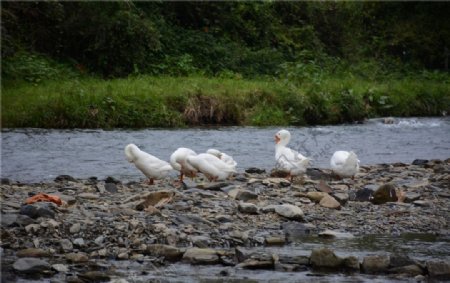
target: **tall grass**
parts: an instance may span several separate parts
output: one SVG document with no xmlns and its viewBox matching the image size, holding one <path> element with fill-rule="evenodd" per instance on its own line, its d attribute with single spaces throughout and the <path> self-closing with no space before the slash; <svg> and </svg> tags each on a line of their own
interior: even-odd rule
<svg viewBox="0 0 450 283">
<path fill-rule="evenodd" d="M 217 124 L 224 125 L 297 125 L 328 124 L 357 121 L 370 117 L 393 115 L 398 116 L 425 116 L 440 115 L 444 112 L 450 112 L 450 81 L 448 75 L 436 77 L 429 74 L 419 74 L 396 78 L 387 78 L 380 80 L 344 75 L 339 77 L 326 75 L 316 81 L 281 79 L 260 79 L 246 80 L 237 78 L 173 77 L 162 77 L 142 76 L 123 79 L 106 80 L 91 78 L 76 78 L 57 81 L 45 81 L 35 85 L 25 82 L 2 84 L 1 127 L 81 128 L 103 128 L 126 127 L 136 128 L 151 127 L 183 127 L 191 125 Z"/>
</svg>

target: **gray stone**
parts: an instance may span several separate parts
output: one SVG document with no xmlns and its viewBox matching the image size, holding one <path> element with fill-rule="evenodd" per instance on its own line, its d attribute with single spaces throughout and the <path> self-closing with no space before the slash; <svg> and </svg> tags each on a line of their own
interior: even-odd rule
<svg viewBox="0 0 450 283">
<path fill-rule="evenodd" d="M 375 255 L 373 256 L 368 256 L 364 257 L 362 264 L 362 270 L 366 273 L 382 273 L 387 271 L 390 264 L 390 259 L 389 255 Z"/>
<path fill-rule="evenodd" d="M 80 223 L 77 223 L 73 224 L 70 228 L 70 233 L 75 234 L 79 232 L 80 232 L 81 228 L 81 227 Z"/>
<path fill-rule="evenodd" d="M 270 204 L 272 205 L 268 205 L 264 207 L 263 207 L 260 209 L 262 213 L 268 213 L 275 212 L 275 209 L 277 205 Z"/>
<path fill-rule="evenodd" d="M 27 274 L 44 273 L 50 271 L 50 266 L 48 262 L 41 259 L 35 258 L 31 258 L 23 257 L 25 258 L 20 258 L 14 262 L 13 267 L 15 271 L 23 274 Z"/>
<path fill-rule="evenodd" d="M 339 257 L 335 254 L 333 250 L 326 248 L 323 248 L 319 249 L 314 249 L 311 254 L 310 258 L 310 262 L 313 267 L 316 268 L 340 268 L 343 263 L 343 259 Z"/>
<path fill-rule="evenodd" d="M 176 261 L 182 258 L 183 254 L 183 252 L 178 248 L 173 246 L 161 244 L 151 244 L 147 246 L 146 253 L 151 255 L 160 256 L 161 256 L 168 260 L 172 261 Z"/>
<path fill-rule="evenodd" d="M 99 199 L 100 196 L 98 194 L 90 193 L 81 193 L 77 195 L 79 196 L 77 197 L 81 198 L 94 200 Z"/>
<path fill-rule="evenodd" d="M 65 255 L 65 257 L 67 261 L 75 263 L 86 262 L 88 261 L 88 257 L 85 253 L 81 253 L 81 252 L 79 253 L 69 253 Z"/>
<path fill-rule="evenodd" d="M 406 203 L 410 203 L 420 199 L 421 195 L 417 193 L 411 192 L 406 192 L 405 197 L 405 198 L 404 202 Z"/>
<path fill-rule="evenodd" d="M 205 183 L 197 185 L 197 188 L 206 190 L 219 191 L 223 188 L 230 185 L 229 183 L 223 182 L 214 182 L 210 183 Z"/>
<path fill-rule="evenodd" d="M 117 185 L 114 183 L 105 183 L 105 190 L 109 192 L 110 193 L 117 193 L 118 191 Z"/>
<path fill-rule="evenodd" d="M 67 239 L 63 239 L 60 241 L 60 245 L 62 249 L 64 252 L 68 252 L 73 250 L 73 245 L 71 241 Z"/>
<path fill-rule="evenodd" d="M 60 175 L 55 178 L 55 182 L 59 182 L 68 181 L 76 182 L 76 179 L 69 175 Z"/>
<path fill-rule="evenodd" d="M 237 200 L 243 201 L 246 202 L 252 200 L 256 200 L 258 199 L 258 195 L 248 190 L 240 189 L 234 189 L 230 191 L 229 190 L 228 195 Z"/>
<path fill-rule="evenodd" d="M 355 256 L 347 256 L 349 257 L 344 258 L 343 265 L 344 268 L 351 270 L 360 270 L 360 266 L 359 259 Z"/>
<path fill-rule="evenodd" d="M 55 218 L 55 214 L 54 210 L 55 208 L 53 203 L 45 202 L 38 202 L 31 205 L 23 205 L 20 210 L 20 214 L 25 215 L 31 218 L 35 219 L 39 217 L 51 218 Z"/>
<path fill-rule="evenodd" d="M 52 268 L 55 270 L 62 273 L 67 273 L 69 270 L 68 266 L 63 264 L 54 264 L 53 263 Z"/>
<path fill-rule="evenodd" d="M 349 195 L 346 193 L 340 192 L 336 192 L 331 195 L 343 206 L 347 203 L 349 199 Z"/>
<path fill-rule="evenodd" d="M 341 205 L 340 204 L 336 199 L 331 196 L 327 194 L 321 199 L 319 204 L 323 207 L 333 209 L 340 209 Z"/>
<path fill-rule="evenodd" d="M 434 261 L 428 261 L 427 260 L 426 265 L 430 278 L 442 280 L 449 280 L 450 278 L 450 262 L 448 261 L 436 261 L 432 260 Z"/>
<path fill-rule="evenodd" d="M 290 219 L 301 220 L 303 219 L 304 215 L 303 211 L 298 207 L 294 205 L 288 204 L 284 204 L 280 205 L 277 205 L 275 208 L 275 212 L 280 215 L 282 216 Z"/>
<path fill-rule="evenodd" d="M 241 213 L 252 214 L 256 214 L 258 213 L 258 209 L 256 205 L 251 203 L 242 203 L 242 202 L 238 204 L 238 209 Z"/>
<path fill-rule="evenodd" d="M 312 233 L 315 229 L 315 227 L 310 224 L 306 224 L 295 222 L 286 222 L 281 225 L 286 237 L 289 241 L 295 241 L 295 240 L 312 234 Z"/>
<path fill-rule="evenodd" d="M 192 264 L 215 264 L 219 263 L 219 256 L 218 256 L 216 251 L 212 249 L 192 248 L 188 248 L 190 249 L 187 249 L 183 256 L 183 260 L 188 262 Z"/>
<path fill-rule="evenodd" d="M 271 260 L 266 261 L 262 261 L 254 259 L 248 259 L 236 265 L 236 268 L 249 269 L 273 269 L 274 265 L 274 262 Z"/>
<path fill-rule="evenodd" d="M 84 247 L 85 245 L 84 239 L 82 238 L 77 238 L 73 240 L 73 244 L 78 247 Z"/>
<path fill-rule="evenodd" d="M 390 273 L 398 274 L 402 274 L 407 275 L 411 277 L 414 276 L 421 275 L 424 273 L 422 269 L 422 268 L 415 264 L 411 265 L 409 265 L 398 267 L 391 268 L 387 271 Z"/>
</svg>

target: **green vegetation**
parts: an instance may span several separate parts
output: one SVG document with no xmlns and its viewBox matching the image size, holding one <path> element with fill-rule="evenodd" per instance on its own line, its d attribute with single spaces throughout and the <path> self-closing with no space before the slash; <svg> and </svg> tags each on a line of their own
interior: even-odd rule
<svg viewBox="0 0 450 283">
<path fill-rule="evenodd" d="M 1 127 L 85 128 L 140 127 L 178 127 L 209 124 L 232 125 L 306 125 L 351 122 L 379 116 L 422 116 L 439 115 L 450 112 L 450 77 L 448 69 L 450 39 L 449 2 L 284 2 L 278 1 L 256 2 L 69 2 L 46 1 L 42 2 L 2 2 L 2 83 Z"/>
</svg>

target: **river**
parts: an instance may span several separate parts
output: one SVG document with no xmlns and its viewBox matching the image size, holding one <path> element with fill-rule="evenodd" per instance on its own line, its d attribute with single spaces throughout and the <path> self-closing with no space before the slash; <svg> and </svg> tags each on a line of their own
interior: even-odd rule
<svg viewBox="0 0 450 283">
<path fill-rule="evenodd" d="M 125 160 L 123 149 L 128 143 L 134 143 L 144 150 L 164 160 L 168 160 L 172 152 L 179 147 L 189 147 L 199 153 L 211 148 L 216 148 L 233 156 L 238 163 L 238 171 L 252 166 L 269 170 L 274 167 L 274 135 L 282 127 L 216 127 L 212 128 L 169 129 L 141 129 L 87 130 L 75 129 L 71 130 L 41 129 L 3 129 L 1 136 L 2 148 L 1 157 L 2 161 L 1 176 L 22 182 L 35 182 L 48 181 L 63 173 L 79 178 L 95 176 L 99 178 L 110 176 L 123 180 L 138 180 L 144 176 Z M 382 119 L 373 119 L 361 124 L 351 124 L 332 126 L 302 127 L 287 127 L 292 136 L 289 146 L 312 158 L 314 167 L 328 168 L 331 155 L 337 150 L 352 150 L 357 153 L 362 165 L 399 162 L 410 163 L 415 159 L 445 159 L 450 157 L 450 117 L 441 118 L 397 118 L 394 124 L 384 124 Z"/>
</svg>

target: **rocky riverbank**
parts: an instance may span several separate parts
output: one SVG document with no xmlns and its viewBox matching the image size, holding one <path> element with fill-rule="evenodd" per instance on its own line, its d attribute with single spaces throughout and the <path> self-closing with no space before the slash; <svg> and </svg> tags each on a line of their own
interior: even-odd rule
<svg viewBox="0 0 450 283">
<path fill-rule="evenodd" d="M 152 186 L 139 182 L 124 183 L 111 177 L 104 180 L 93 178 L 79 180 L 69 176 L 59 176 L 53 183 L 23 184 L 3 179 L 1 187 L 1 227 L 2 282 L 11 282 L 21 278 L 48 278 L 53 281 L 80 282 L 103 281 L 127 282 L 127 271 L 117 269 L 116 263 L 125 262 L 130 265 L 148 266 L 146 274 L 156 266 L 162 268 L 178 262 L 196 265 L 216 265 L 224 267 L 216 278 L 226 278 L 232 269 L 261 269 L 282 272 L 321 271 L 339 273 L 374 274 L 419 280 L 434 279 L 450 279 L 450 257 L 422 260 L 416 259 L 413 254 L 396 254 L 389 252 L 360 256 L 350 254 L 342 257 L 328 247 L 301 250 L 298 240 L 307 237 L 353 238 L 368 235 L 418 233 L 448 236 L 450 212 L 450 159 L 444 160 L 417 160 L 412 164 L 386 164 L 362 167 L 355 179 L 335 180 L 328 170 L 311 169 L 304 178 L 300 178 L 291 183 L 285 179 L 255 168 L 248 169 L 229 182 L 209 183 L 200 178 L 195 181 L 186 181 L 181 187 L 174 185 L 174 180 L 163 180 Z M 58 196 L 64 201 L 61 206 L 51 202 L 23 203 L 26 199 L 40 192 Z M 274 252 L 273 247 L 291 247 L 296 242 L 296 252 Z"/>
</svg>

